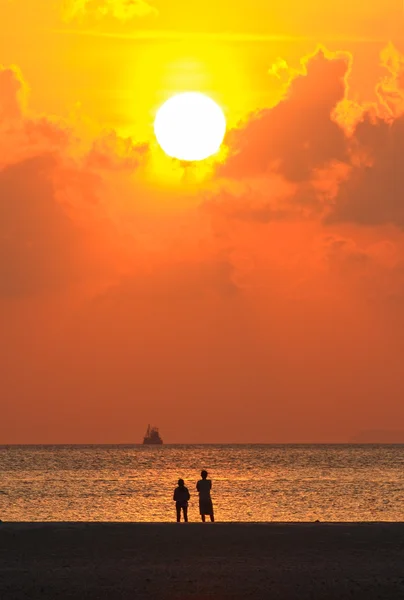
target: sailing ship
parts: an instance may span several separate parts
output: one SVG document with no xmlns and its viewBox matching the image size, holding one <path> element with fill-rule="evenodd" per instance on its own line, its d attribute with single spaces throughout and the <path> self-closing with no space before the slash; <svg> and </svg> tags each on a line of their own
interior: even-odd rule
<svg viewBox="0 0 404 600">
<path fill-rule="evenodd" d="M 143 444 L 148 445 L 159 445 L 163 444 L 163 441 L 159 433 L 159 432 L 158 428 L 154 426 L 152 428 L 149 423 L 147 430 L 143 440 Z"/>
</svg>

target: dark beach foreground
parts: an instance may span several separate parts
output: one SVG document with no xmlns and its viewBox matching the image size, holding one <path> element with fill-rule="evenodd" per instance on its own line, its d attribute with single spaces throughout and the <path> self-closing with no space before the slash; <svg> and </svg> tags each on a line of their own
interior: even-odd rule
<svg viewBox="0 0 404 600">
<path fill-rule="evenodd" d="M 5 600 L 31 599 L 124 600 L 157 599 L 161 600 L 250 599 L 315 600 L 367 599 L 398 600 L 404 597 L 404 523 L 352 524 L 275 524 L 191 523 L 187 524 L 99 523 L 4 523 L 0 525 L 0 599 Z"/>
</svg>

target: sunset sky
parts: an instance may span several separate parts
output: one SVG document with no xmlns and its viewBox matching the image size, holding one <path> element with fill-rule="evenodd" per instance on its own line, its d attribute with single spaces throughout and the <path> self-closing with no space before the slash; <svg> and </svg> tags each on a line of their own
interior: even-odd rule
<svg viewBox="0 0 404 600">
<path fill-rule="evenodd" d="M 140 443 L 148 422 L 158 425 L 165 442 L 347 442 L 363 430 L 404 430 L 404 9 L 402 0 L 213 1 L 155 0 L 0 0 L 0 443 Z M 153 124 L 157 109 L 173 94 L 195 90 L 209 95 L 224 111 L 228 128 L 220 153 L 204 161 L 188 163 L 167 157 L 154 139 Z"/>
</svg>

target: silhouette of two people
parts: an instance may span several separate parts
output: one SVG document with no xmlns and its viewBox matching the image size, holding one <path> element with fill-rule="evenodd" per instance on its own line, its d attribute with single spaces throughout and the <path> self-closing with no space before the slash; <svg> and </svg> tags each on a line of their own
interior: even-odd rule
<svg viewBox="0 0 404 600">
<path fill-rule="evenodd" d="M 196 487 L 199 494 L 199 510 L 202 522 L 206 521 L 206 515 L 210 516 L 210 521 L 214 523 L 214 516 L 213 505 L 210 493 L 212 488 L 212 481 L 207 478 L 208 474 L 206 470 L 201 470 L 201 479 L 197 482 Z M 175 487 L 173 499 L 176 503 L 177 522 L 181 522 L 181 511 L 183 514 L 184 522 L 188 522 L 188 502 L 190 499 L 190 495 L 187 487 L 185 487 L 184 479 L 179 479 L 177 489 Z"/>
</svg>

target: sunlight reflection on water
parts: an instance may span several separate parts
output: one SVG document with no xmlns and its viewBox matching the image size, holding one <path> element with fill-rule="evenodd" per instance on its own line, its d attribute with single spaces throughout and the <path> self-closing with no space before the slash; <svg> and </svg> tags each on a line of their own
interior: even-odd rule
<svg viewBox="0 0 404 600">
<path fill-rule="evenodd" d="M 173 490 L 179 477 L 183 478 L 191 493 L 189 520 L 199 520 L 198 501 L 195 487 L 201 468 L 207 468 L 213 481 L 212 495 L 217 521 L 401 521 L 403 517 L 404 483 L 404 446 L 303 446 L 299 445 L 271 446 L 267 445 L 173 446 L 158 447 L 128 446 L 24 446 L 0 447 L 0 519 L 8 521 L 174 521 Z"/>
</svg>

